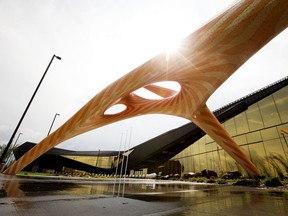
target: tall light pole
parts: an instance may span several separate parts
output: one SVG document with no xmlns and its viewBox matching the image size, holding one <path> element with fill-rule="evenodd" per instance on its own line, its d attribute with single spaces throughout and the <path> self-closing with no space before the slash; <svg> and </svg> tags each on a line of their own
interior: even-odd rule
<svg viewBox="0 0 288 216">
<path fill-rule="evenodd" d="M 48 137 L 53 126 L 55 120 L 57 116 L 60 116 L 60 114 L 56 113 L 54 117 L 49 130 L 47 135 Z"/>
<path fill-rule="evenodd" d="M 54 54 L 51 59 L 43 75 L 30 100 L 25 110 L 16 127 L 11 137 L 2 154 L 0 158 L 0 163 L 5 163 L 4 159 L 10 146 L 11 145 L 16 134 L 27 112 L 38 90 L 49 68 L 55 57 L 56 58 L 59 60 L 61 60 L 61 57 L 57 56 Z"/>
<path fill-rule="evenodd" d="M 15 142 L 12 148 L 12 151 L 14 147 L 16 147 L 18 139 L 19 139 L 20 135 L 24 134 L 23 133 L 19 133 Z"/>
</svg>

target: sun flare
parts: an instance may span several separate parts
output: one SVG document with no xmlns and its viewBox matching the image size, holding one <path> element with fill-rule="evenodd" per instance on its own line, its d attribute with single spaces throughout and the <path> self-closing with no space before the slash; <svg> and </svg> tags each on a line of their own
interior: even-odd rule
<svg viewBox="0 0 288 216">
<path fill-rule="evenodd" d="M 166 53 L 166 60 L 169 61 L 170 57 L 171 56 L 176 53 L 178 52 L 180 46 L 180 42 L 179 41 L 174 39 L 175 40 L 170 39 L 172 40 L 168 40 L 163 44 L 162 51 L 162 52 Z"/>
</svg>

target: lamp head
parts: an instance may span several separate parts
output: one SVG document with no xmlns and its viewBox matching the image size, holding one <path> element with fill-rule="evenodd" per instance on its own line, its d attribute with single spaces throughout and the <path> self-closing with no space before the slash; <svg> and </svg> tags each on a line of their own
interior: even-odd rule
<svg viewBox="0 0 288 216">
<path fill-rule="evenodd" d="M 61 60 L 61 57 L 54 55 L 58 60 Z"/>
</svg>

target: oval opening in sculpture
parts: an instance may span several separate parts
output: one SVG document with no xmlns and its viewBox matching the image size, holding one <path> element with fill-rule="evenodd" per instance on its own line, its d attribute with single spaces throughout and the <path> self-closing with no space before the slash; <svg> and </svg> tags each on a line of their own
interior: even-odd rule
<svg viewBox="0 0 288 216">
<path fill-rule="evenodd" d="M 152 99 L 156 100 L 163 99 L 174 96 L 179 93 L 180 89 L 181 91 L 181 86 L 178 82 L 174 81 L 164 81 L 162 82 L 152 83 L 137 90 L 132 93 L 135 94 L 140 97 L 147 99 Z"/>
<path fill-rule="evenodd" d="M 113 115 L 118 114 L 126 110 L 127 108 L 127 106 L 123 104 L 116 104 L 112 106 L 107 109 L 104 113 L 104 115 Z"/>
</svg>

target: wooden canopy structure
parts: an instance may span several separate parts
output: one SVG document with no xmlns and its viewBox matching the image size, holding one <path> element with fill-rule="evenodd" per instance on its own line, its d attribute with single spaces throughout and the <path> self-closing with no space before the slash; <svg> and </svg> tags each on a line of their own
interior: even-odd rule
<svg viewBox="0 0 288 216">
<path fill-rule="evenodd" d="M 254 176 L 260 175 L 259 171 L 234 141 L 207 107 L 206 102 L 216 89 L 253 55 L 288 26 L 288 1 L 283 0 L 275 1 L 264 0 L 260 1 L 245 0 L 237 2 L 221 14 L 190 35 L 181 42 L 181 46 L 177 52 L 167 58 L 166 53 L 162 53 L 143 64 L 110 85 L 97 94 L 73 116 L 58 129 L 47 137 L 3 172 L 7 174 L 15 174 L 41 155 L 58 144 L 75 136 L 117 121 L 141 115 L 152 114 L 167 114 L 182 117 L 190 120 L 198 126 L 212 138 L 246 170 L 249 175 Z M 154 100 L 140 97 L 132 92 L 143 87 L 163 98 Z M 173 81 L 179 83 L 181 89 L 177 92 L 153 84 L 163 81 Z M 118 104 L 123 104 L 126 109 L 118 113 L 112 114 L 106 114 L 107 109 Z"/>
</svg>

